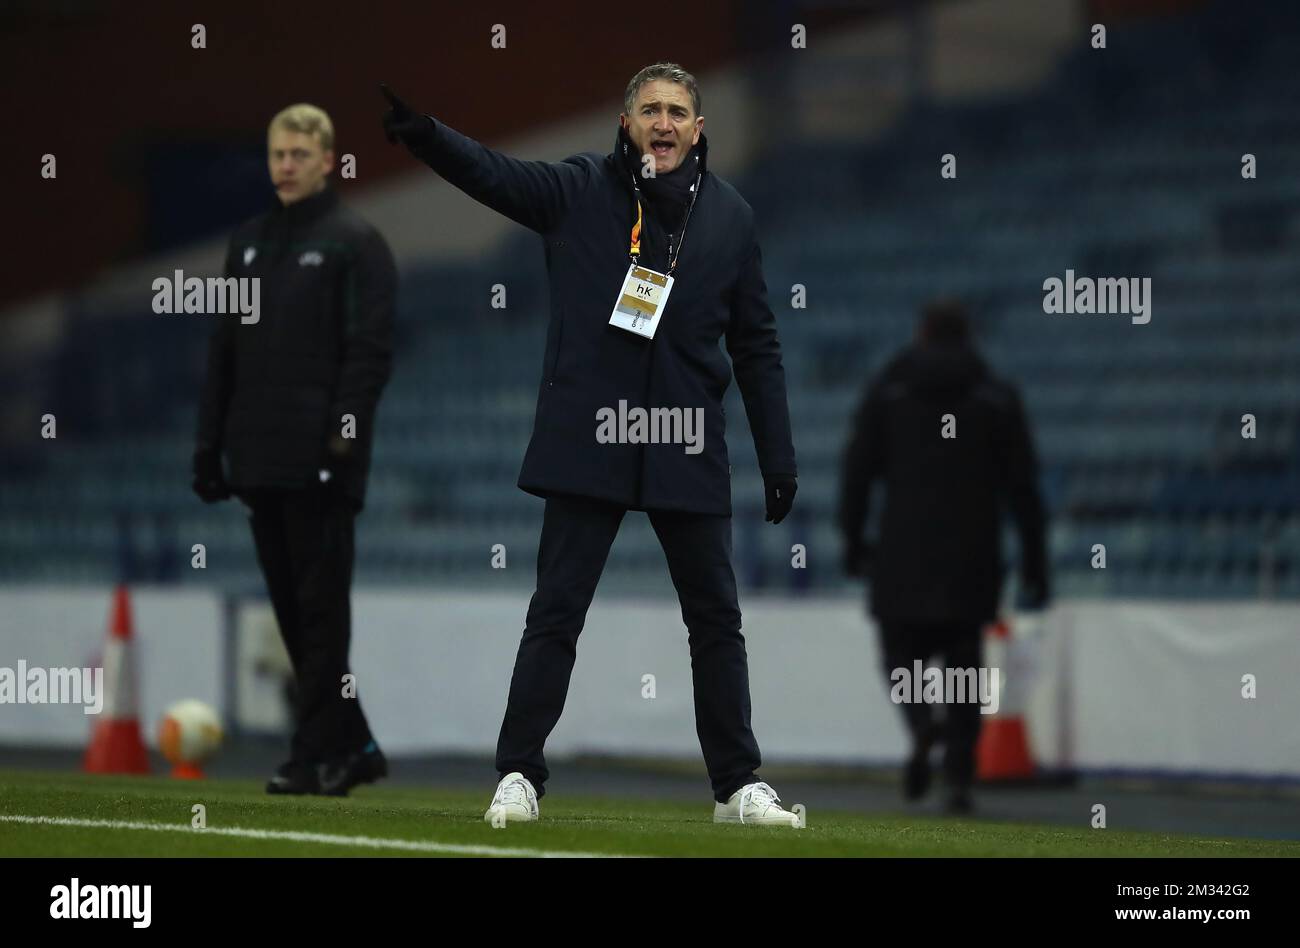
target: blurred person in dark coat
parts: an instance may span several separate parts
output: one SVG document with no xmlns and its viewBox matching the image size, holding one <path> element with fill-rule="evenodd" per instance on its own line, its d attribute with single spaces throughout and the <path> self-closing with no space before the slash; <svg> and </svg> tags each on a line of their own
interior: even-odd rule
<svg viewBox="0 0 1300 948">
<path fill-rule="evenodd" d="M 1020 608 L 1043 609 L 1049 596 L 1045 516 L 1033 443 L 1017 388 L 992 374 L 971 342 L 968 319 L 960 302 L 940 301 L 925 307 L 915 343 L 894 357 L 869 386 L 857 410 L 843 457 L 838 517 L 846 573 L 869 578 L 870 609 L 878 624 L 885 675 L 940 654 L 946 668 L 980 668 L 983 628 L 997 616 L 1004 572 L 999 540 L 1003 513 L 1009 510 L 1020 538 Z M 975 746 L 981 724 L 978 703 L 945 703 L 943 724 L 937 722 L 928 703 L 904 703 L 902 707 L 913 748 L 904 771 L 904 793 L 911 800 L 925 795 L 930 783 L 929 754 L 935 744 L 943 744 L 949 809 L 970 811 Z M 872 485 L 879 480 L 885 489 L 878 540 L 873 545 L 865 537 Z"/>
<path fill-rule="evenodd" d="M 237 495 L 248 508 L 258 558 L 297 683 L 291 755 L 267 784 L 268 793 L 345 795 L 352 786 L 386 776 L 387 764 L 370 731 L 354 689 L 349 694 L 350 593 L 354 556 L 354 521 L 364 503 L 377 405 L 390 374 L 397 271 L 387 243 L 375 228 L 342 204 L 327 180 L 334 163 L 332 123 L 324 110 L 302 103 L 277 113 L 268 127 L 268 166 L 278 200 L 272 209 L 237 227 L 228 247 L 224 277 L 259 279 L 263 313 L 255 323 L 220 317 L 211 336 L 193 460 L 193 489 L 207 504 Z"/>
</svg>

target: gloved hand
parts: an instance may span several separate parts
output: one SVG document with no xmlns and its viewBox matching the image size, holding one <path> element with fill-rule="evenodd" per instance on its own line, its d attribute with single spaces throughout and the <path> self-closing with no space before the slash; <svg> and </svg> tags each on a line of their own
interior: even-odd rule
<svg viewBox="0 0 1300 948">
<path fill-rule="evenodd" d="M 382 119 L 385 134 L 390 144 L 395 144 L 399 140 L 409 148 L 413 149 L 433 135 L 432 122 L 428 116 L 415 112 L 384 83 L 380 83 L 380 90 L 391 106 Z"/>
<path fill-rule="evenodd" d="M 851 577 L 864 578 L 869 575 L 873 557 L 873 551 L 870 545 L 864 539 L 858 538 L 846 542 L 843 553 L 842 566 L 844 573 Z"/>
<path fill-rule="evenodd" d="M 355 451 L 353 439 L 347 439 L 336 433 L 329 437 L 320 467 L 321 484 L 329 490 L 341 490 L 341 486 L 353 461 Z"/>
<path fill-rule="evenodd" d="M 200 499 L 209 504 L 230 498 L 231 492 L 224 478 L 219 451 L 203 448 L 195 451 L 193 458 L 193 474 L 192 489 Z"/>
<path fill-rule="evenodd" d="M 790 513 L 797 488 L 796 476 L 787 474 L 773 474 L 764 478 L 766 506 L 766 521 L 778 524 Z"/>
</svg>

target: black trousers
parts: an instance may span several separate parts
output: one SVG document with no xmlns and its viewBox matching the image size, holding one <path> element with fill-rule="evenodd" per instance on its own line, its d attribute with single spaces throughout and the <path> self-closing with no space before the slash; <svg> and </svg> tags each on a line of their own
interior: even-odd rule
<svg viewBox="0 0 1300 948">
<path fill-rule="evenodd" d="M 941 656 L 944 667 L 978 669 L 982 663 L 982 622 L 919 623 L 902 620 L 879 619 L 882 663 L 888 686 L 894 687 L 890 676 L 895 668 L 906 668 L 911 675 L 916 659 L 925 662 L 935 656 Z M 944 747 L 943 768 L 947 782 L 953 786 L 969 786 L 973 780 L 975 768 L 975 749 L 981 725 L 980 705 L 973 702 L 954 703 L 948 699 L 943 706 L 944 718 L 940 724 L 931 704 L 917 702 L 900 704 L 914 748 L 924 750 L 940 742 Z"/>
<path fill-rule="evenodd" d="M 552 497 L 546 501 L 538 558 L 536 591 L 532 597 L 513 672 L 507 706 L 497 745 L 496 766 L 501 775 L 518 771 L 531 781 L 541 797 L 548 774 L 543 748 L 564 707 L 579 636 L 611 546 L 627 508 L 584 498 Z M 715 798 L 722 802 L 747 783 L 754 782 L 762 759 L 752 731 L 747 658 L 731 558 L 731 517 L 649 511 L 650 520 L 665 554 L 687 629 L 693 681 L 696 728 Z"/>
<path fill-rule="evenodd" d="M 350 641 L 350 589 L 353 565 L 355 509 L 350 501 L 335 491 L 323 487 L 298 490 L 241 491 L 241 495 L 251 511 L 251 525 L 259 561 L 281 633 L 295 673 L 296 693 L 291 758 L 302 763 L 322 762 L 362 749 L 373 740 L 358 697 L 344 697 Z"/>
</svg>

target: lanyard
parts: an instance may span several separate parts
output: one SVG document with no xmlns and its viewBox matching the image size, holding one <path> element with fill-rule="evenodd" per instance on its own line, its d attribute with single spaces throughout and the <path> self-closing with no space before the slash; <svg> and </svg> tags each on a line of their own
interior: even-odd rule
<svg viewBox="0 0 1300 948">
<path fill-rule="evenodd" d="M 636 179 L 636 174 L 632 173 L 631 177 L 637 204 L 637 219 L 631 231 L 629 254 L 633 265 L 639 264 L 640 242 L 643 220 L 640 188 Z M 667 274 L 671 275 L 674 271 L 694 205 L 699 193 L 702 177 L 702 172 L 697 176 L 695 184 L 692 190 L 692 196 L 682 226 L 675 254 L 669 246 L 671 253 Z"/>
</svg>

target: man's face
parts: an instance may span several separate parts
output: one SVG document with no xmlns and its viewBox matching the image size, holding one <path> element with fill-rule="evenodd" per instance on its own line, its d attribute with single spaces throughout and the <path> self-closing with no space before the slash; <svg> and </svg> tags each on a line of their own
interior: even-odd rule
<svg viewBox="0 0 1300 948">
<path fill-rule="evenodd" d="M 319 192 L 325 187 L 326 178 L 333 166 L 333 152 L 322 148 L 318 137 L 274 127 L 268 135 L 268 162 L 271 180 L 283 205 L 288 205 Z"/>
<path fill-rule="evenodd" d="M 656 175 L 666 174 L 679 166 L 694 145 L 698 143 L 704 121 L 703 116 L 695 116 L 690 95 L 684 85 L 662 79 L 656 79 L 642 85 L 638 91 L 632 115 L 620 114 L 620 122 L 643 155 L 654 155 L 654 171 Z"/>
</svg>

